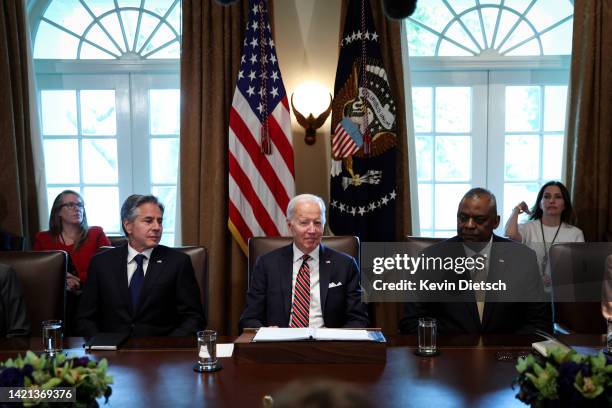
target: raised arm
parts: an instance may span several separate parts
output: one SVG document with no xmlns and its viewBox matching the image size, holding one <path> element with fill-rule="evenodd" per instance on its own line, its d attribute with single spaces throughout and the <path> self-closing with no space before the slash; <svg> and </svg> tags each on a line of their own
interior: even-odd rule
<svg viewBox="0 0 612 408">
<path fill-rule="evenodd" d="M 531 213 L 526 203 L 523 201 L 514 207 L 512 213 L 507 222 L 505 226 L 505 230 L 504 235 L 513 240 L 518 242 L 522 242 L 522 237 L 519 231 L 518 226 L 518 216 L 523 213 L 531 214 Z"/>
</svg>

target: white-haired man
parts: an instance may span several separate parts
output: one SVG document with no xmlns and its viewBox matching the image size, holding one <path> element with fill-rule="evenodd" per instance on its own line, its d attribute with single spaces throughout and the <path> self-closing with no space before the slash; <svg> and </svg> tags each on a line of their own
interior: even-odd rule
<svg viewBox="0 0 612 408">
<path fill-rule="evenodd" d="M 271 326 L 288 327 L 367 327 L 368 319 L 365 307 L 361 301 L 361 290 L 357 265 L 354 258 L 327 247 L 321 243 L 325 222 L 325 204 L 320 197 L 310 194 L 301 194 L 290 200 L 287 210 L 287 225 L 293 237 L 293 243 L 264 255 L 258 258 L 253 271 L 247 298 L 247 304 L 239 323 L 241 329 L 251 327 Z"/>
</svg>

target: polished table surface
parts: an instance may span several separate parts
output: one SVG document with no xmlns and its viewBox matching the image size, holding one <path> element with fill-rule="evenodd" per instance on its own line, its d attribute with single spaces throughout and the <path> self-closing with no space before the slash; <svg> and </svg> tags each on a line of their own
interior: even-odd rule
<svg viewBox="0 0 612 408">
<path fill-rule="evenodd" d="M 516 391 L 510 387 L 515 374 L 515 356 L 529 352 L 531 343 L 540 339 L 527 336 L 488 336 L 484 337 L 458 336 L 439 339 L 441 356 L 425 358 L 414 355 L 417 339 L 413 336 L 398 336 L 389 339 L 386 364 L 242 364 L 231 358 L 220 358 L 223 369 L 215 373 L 199 374 L 192 370 L 196 355 L 195 341 L 190 338 L 154 338 L 132 339 L 120 350 L 91 352 L 97 359 L 108 358 L 109 372 L 114 378 L 113 393 L 106 407 L 181 407 L 192 406 L 215 407 L 261 407 L 262 398 L 277 391 L 291 381 L 298 379 L 332 379 L 351 383 L 366 393 L 379 407 L 525 407 L 515 397 Z M 41 351 L 41 338 L 0 340 L 0 358 L 4 360 L 28 349 Z M 578 347 L 580 351 L 597 350 L 604 344 L 604 335 L 571 335 L 560 337 L 565 343 Z M 83 340 L 79 338 L 65 339 L 66 353 L 81 355 L 85 353 L 81 347 Z M 219 337 L 219 343 L 230 342 L 235 338 Z M 499 359 L 502 354 L 511 361 Z"/>
</svg>

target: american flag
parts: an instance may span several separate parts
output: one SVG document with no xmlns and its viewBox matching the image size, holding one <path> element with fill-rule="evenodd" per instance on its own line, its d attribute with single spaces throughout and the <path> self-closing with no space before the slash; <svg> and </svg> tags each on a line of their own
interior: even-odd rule
<svg viewBox="0 0 612 408">
<path fill-rule="evenodd" d="M 358 151 L 362 144 L 362 139 L 356 125 L 346 118 L 339 122 L 332 135 L 332 156 L 337 160 L 351 156 Z"/>
<path fill-rule="evenodd" d="M 229 140 L 229 211 L 228 227 L 246 254 L 248 239 L 253 236 L 270 236 L 287 235 L 285 211 L 290 199 L 295 193 L 294 164 L 289 107 L 278 64 L 265 0 L 251 0 L 249 16 L 244 40 L 240 67 L 230 115 Z"/>
</svg>

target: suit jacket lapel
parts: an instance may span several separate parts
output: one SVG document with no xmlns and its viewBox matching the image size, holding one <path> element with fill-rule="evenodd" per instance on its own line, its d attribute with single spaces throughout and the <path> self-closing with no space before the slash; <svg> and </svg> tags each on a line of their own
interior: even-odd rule
<svg viewBox="0 0 612 408">
<path fill-rule="evenodd" d="M 292 293 L 293 263 L 293 248 L 292 244 L 285 248 L 279 259 L 279 264 L 277 269 L 280 280 L 280 285 L 283 298 L 283 312 L 287 319 L 287 324 L 289 324 L 291 307 Z"/>
<path fill-rule="evenodd" d="M 326 299 L 329 287 L 330 280 L 332 271 L 332 264 L 329 253 L 324 245 L 320 243 L 319 256 L 319 279 L 320 295 L 322 312 L 325 317 L 325 309 Z"/>
<path fill-rule="evenodd" d="M 127 276 L 127 259 L 128 255 L 127 244 L 117 248 L 116 253 L 116 257 L 114 261 L 114 265 L 110 265 L 110 269 L 107 273 L 114 274 L 117 290 L 117 292 L 123 303 L 128 305 L 131 314 L 133 311 L 131 296 L 129 288 L 129 284 Z"/>
<path fill-rule="evenodd" d="M 487 282 L 495 282 L 505 275 L 505 267 L 504 252 L 501 247 L 503 244 L 496 243 L 494 237 L 489 264 L 489 267 L 487 275 Z M 483 313 L 483 327 L 486 327 L 488 322 L 491 320 L 497 305 L 497 302 L 486 301 Z"/>
<path fill-rule="evenodd" d="M 482 327 L 476 301 L 476 296 L 474 290 L 469 290 L 469 299 L 473 299 L 473 301 L 463 303 L 466 309 L 467 316 L 472 320 L 472 322 L 478 329 L 480 331 Z M 457 246 L 455 250 L 458 257 L 467 257 L 464 246 L 465 245 L 461 240 L 457 243 L 452 244 Z M 471 280 L 471 271 L 466 271 L 463 277 L 458 277 L 457 280 L 462 279 Z M 453 272 L 454 276 L 459 276 L 458 275 Z"/>
<path fill-rule="evenodd" d="M 164 258 L 165 248 L 158 246 L 153 251 L 149 260 L 145 276 L 141 290 L 139 304 L 135 312 L 138 312 L 147 301 L 149 292 L 151 291 L 152 287 L 161 274 L 165 266 Z"/>
</svg>

